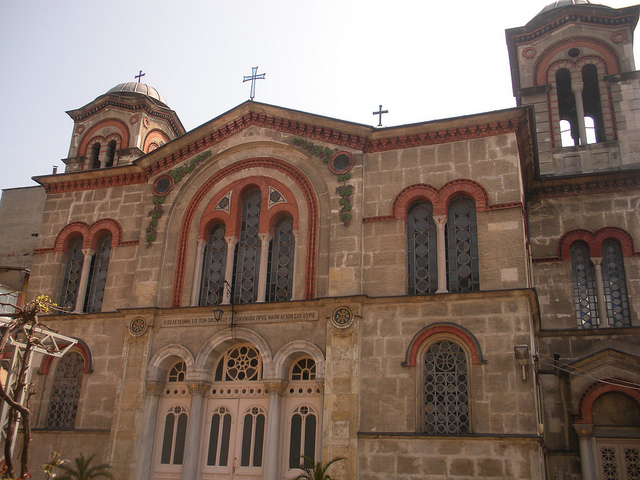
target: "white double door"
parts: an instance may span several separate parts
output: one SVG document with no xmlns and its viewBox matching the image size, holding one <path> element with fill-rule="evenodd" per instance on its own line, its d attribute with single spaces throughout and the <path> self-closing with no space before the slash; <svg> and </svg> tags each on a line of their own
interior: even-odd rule
<svg viewBox="0 0 640 480">
<path fill-rule="evenodd" d="M 267 417 L 268 398 L 210 398 L 207 403 L 201 434 L 200 449 L 200 479 L 205 480 L 258 480 L 262 478 L 264 461 Z"/>
</svg>

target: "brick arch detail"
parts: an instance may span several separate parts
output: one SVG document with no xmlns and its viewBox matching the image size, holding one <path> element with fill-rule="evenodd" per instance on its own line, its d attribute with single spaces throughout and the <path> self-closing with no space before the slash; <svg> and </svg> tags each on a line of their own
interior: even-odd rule
<svg viewBox="0 0 640 480">
<path fill-rule="evenodd" d="M 96 132 L 105 127 L 114 127 L 120 131 L 121 141 L 121 148 L 128 148 L 130 141 L 130 135 L 128 126 L 125 123 L 118 119 L 110 118 L 102 121 L 90 129 L 88 131 L 83 137 L 80 143 L 78 150 L 80 155 L 87 155 L 87 150 L 90 143 L 96 136 Z"/>
<path fill-rule="evenodd" d="M 604 227 L 593 233 L 585 229 L 578 229 L 567 232 L 561 237 L 558 247 L 558 257 L 563 261 L 570 261 L 570 249 L 572 244 L 578 241 L 584 241 L 589 247 L 591 257 L 602 257 L 602 243 L 609 239 L 614 239 L 620 242 L 623 256 L 626 257 L 634 256 L 634 244 L 632 236 L 623 229 L 616 227 Z"/>
<path fill-rule="evenodd" d="M 581 397 L 578 407 L 578 412 L 573 419 L 573 424 L 593 424 L 592 411 L 595 401 L 601 396 L 605 394 L 614 392 L 621 393 L 630 397 L 640 406 L 640 391 L 634 388 L 625 387 L 624 382 L 635 386 L 637 385 L 624 379 L 612 378 L 606 378 L 601 380 L 603 380 L 611 383 L 594 382 L 587 388 Z"/>
<path fill-rule="evenodd" d="M 227 234 L 226 227 L 230 222 L 230 216 L 226 212 L 218 210 L 204 214 L 200 221 L 200 225 L 198 233 L 198 239 L 207 240 L 211 229 L 215 224 L 221 223 L 225 224 L 225 237 Z"/>
<path fill-rule="evenodd" d="M 170 139 L 162 130 L 156 129 L 152 129 L 147 135 L 143 143 L 143 149 L 142 149 L 144 153 L 149 153 L 149 149 L 152 142 L 157 142 L 159 147 L 160 145 L 157 141 L 159 140 L 165 143 L 169 143 Z"/>
<path fill-rule="evenodd" d="M 298 207 L 295 205 L 284 203 L 282 204 L 278 204 L 267 210 L 264 221 L 266 228 L 266 232 L 272 232 L 276 222 L 285 215 L 290 215 L 293 220 L 293 230 L 298 230 L 299 220 Z"/>
<path fill-rule="evenodd" d="M 319 214 L 319 207 L 312 184 L 296 167 L 281 160 L 268 157 L 257 157 L 240 161 L 223 168 L 210 177 L 198 190 L 193 196 L 188 205 L 183 216 L 179 236 L 172 299 L 172 307 L 177 307 L 181 305 L 184 283 L 189 235 L 189 230 L 194 220 L 197 208 L 203 200 L 205 196 L 216 184 L 229 175 L 253 168 L 266 168 L 278 171 L 288 176 L 300 189 L 307 205 L 309 223 L 307 237 L 307 250 L 305 286 L 305 299 L 313 299 L 315 295 L 317 260 L 317 245 Z"/>
<path fill-rule="evenodd" d="M 482 185 L 472 180 L 466 179 L 457 179 L 448 182 L 438 189 L 428 184 L 415 184 L 407 187 L 397 194 L 392 205 L 392 216 L 396 219 L 402 219 L 406 218 L 407 211 L 412 202 L 419 200 L 427 200 L 433 204 L 433 215 L 446 215 L 448 204 L 455 198 L 459 196 L 468 196 L 474 199 L 476 206 L 476 211 L 482 211 L 486 210 L 489 204 L 488 197 L 488 193 Z"/>
<path fill-rule="evenodd" d="M 405 356 L 405 361 L 401 364 L 404 366 L 415 367 L 417 363 L 417 357 L 421 346 L 434 337 L 440 335 L 452 335 L 467 347 L 471 355 L 472 365 L 480 365 L 486 363 L 483 357 L 482 351 L 479 343 L 475 336 L 467 329 L 454 323 L 446 322 L 440 322 L 431 324 L 422 328 L 419 332 L 415 334 L 408 347 Z"/>
<path fill-rule="evenodd" d="M 69 224 L 62 229 L 58 234 L 56 238 L 53 250 L 59 252 L 66 252 L 70 241 L 77 236 L 83 236 L 83 249 L 95 249 L 100 236 L 107 232 L 111 233 L 112 237 L 112 246 L 117 246 L 122 244 L 123 229 L 117 220 L 108 218 L 97 221 L 90 226 L 84 222 L 77 221 Z"/>
<path fill-rule="evenodd" d="M 84 360 L 84 373 L 93 373 L 93 360 L 91 351 L 88 346 L 83 340 L 75 338 L 78 342 L 67 353 L 75 352 L 81 354 Z M 49 374 L 54 357 L 51 355 L 45 355 L 41 363 L 38 373 L 45 375 Z M 61 344 L 60 347 L 63 348 L 69 344 Z"/>
<path fill-rule="evenodd" d="M 621 65 L 619 57 L 609 44 L 603 41 L 594 38 L 586 37 L 574 37 L 557 42 L 542 52 L 538 58 L 534 67 L 534 80 L 536 86 L 547 84 L 547 73 L 551 65 L 553 58 L 560 52 L 568 48 L 575 47 L 591 48 L 599 53 L 606 67 L 606 74 L 613 74 L 618 73 L 621 69 Z"/>
</svg>

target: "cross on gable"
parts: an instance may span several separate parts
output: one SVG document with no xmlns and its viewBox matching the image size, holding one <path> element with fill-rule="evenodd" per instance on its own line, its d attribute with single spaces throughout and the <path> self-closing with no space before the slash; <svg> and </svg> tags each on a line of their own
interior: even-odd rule
<svg viewBox="0 0 640 480">
<path fill-rule="evenodd" d="M 379 105 L 379 111 L 377 112 L 373 112 L 373 115 L 378 115 L 379 117 L 379 122 L 378 127 L 382 126 L 381 117 L 382 119 L 382 114 L 383 114 L 389 113 L 388 110 L 382 110 L 382 105 Z"/>
<path fill-rule="evenodd" d="M 252 67 L 252 72 L 251 76 L 244 76 L 243 79 L 243 83 L 249 81 L 251 81 L 251 83 L 250 100 L 253 100 L 255 96 L 255 81 L 259 79 L 265 79 L 265 73 L 261 74 L 257 74 L 258 67 Z"/>
</svg>

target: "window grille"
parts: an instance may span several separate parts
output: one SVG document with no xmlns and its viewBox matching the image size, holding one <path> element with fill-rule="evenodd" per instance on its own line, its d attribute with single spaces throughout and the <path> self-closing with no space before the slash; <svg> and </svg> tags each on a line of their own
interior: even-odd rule
<svg viewBox="0 0 640 480">
<path fill-rule="evenodd" d="M 468 378 L 466 354 L 459 345 L 448 341 L 442 341 L 432 345 L 427 351 L 424 357 L 424 425 L 425 433 L 433 435 L 460 435 L 469 433 Z"/>
<path fill-rule="evenodd" d="M 614 327 L 626 327 L 630 326 L 630 317 L 626 281 L 622 251 L 620 244 L 615 240 L 608 240 L 602 243 L 602 251 L 603 255 L 602 266 L 604 293 L 609 326 Z"/>
<path fill-rule="evenodd" d="M 578 327 L 585 328 L 597 328 L 599 322 L 596 295 L 594 269 L 590 257 L 589 246 L 583 242 L 575 242 L 570 249 L 570 255 L 572 268 L 575 310 L 576 311 Z"/>
<path fill-rule="evenodd" d="M 75 428 L 75 422 L 78 409 L 84 366 L 84 360 L 81 354 L 75 352 L 71 352 L 61 358 L 56 367 L 46 423 L 46 428 L 57 430 L 67 430 Z"/>
<path fill-rule="evenodd" d="M 214 466 L 227 466 L 229 454 L 232 417 L 230 411 L 225 407 L 219 407 L 213 414 L 211 423 L 208 454 L 207 459 L 207 465 Z"/>
<path fill-rule="evenodd" d="M 602 480 L 640 480 L 640 449 L 635 446 L 626 445 L 618 443 L 612 443 L 598 447 L 599 461 L 599 468 Z"/>
<path fill-rule="evenodd" d="M 186 409 L 181 406 L 175 406 L 170 409 L 165 418 L 165 426 L 163 438 L 163 442 L 161 452 L 161 464 L 165 464 L 182 465 L 184 457 L 185 444 L 188 415 Z"/>
<path fill-rule="evenodd" d="M 243 425 L 241 456 L 240 466 L 245 467 L 262 467 L 262 459 L 264 439 L 264 434 L 266 414 L 263 408 L 259 407 L 252 407 L 245 413 Z"/>
<path fill-rule="evenodd" d="M 305 358 L 300 360 L 293 366 L 291 376 L 291 380 L 314 380 L 316 376 L 316 365 L 313 359 L 309 358 Z"/>
<path fill-rule="evenodd" d="M 227 243 L 224 238 L 226 229 L 224 224 L 218 224 L 211 229 L 207 243 L 204 248 L 203 256 L 202 277 L 199 306 L 214 305 L 219 305 L 222 301 L 224 290 L 224 279 L 226 266 L 227 252 Z"/>
<path fill-rule="evenodd" d="M 233 286 L 234 302 L 238 304 L 253 303 L 257 298 L 259 269 L 261 250 L 261 242 L 258 234 L 259 228 L 261 197 L 261 190 L 253 190 L 244 196 L 242 204 L 242 220 L 239 240 L 235 256 L 235 270 Z"/>
<path fill-rule="evenodd" d="M 438 285 L 437 267 L 436 228 L 433 218 L 433 208 L 430 202 L 421 201 L 413 204 L 408 211 L 407 216 L 408 287 L 408 294 L 413 295 L 422 295 L 436 292 Z"/>
<path fill-rule="evenodd" d="M 67 253 L 67 257 L 63 281 L 63 285 L 59 305 L 67 311 L 74 311 L 76 306 L 78 291 L 83 264 L 84 259 L 84 255 L 82 251 L 83 237 L 76 237 L 70 242 Z"/>
<path fill-rule="evenodd" d="M 250 345 L 239 345 L 225 352 L 216 369 L 215 381 L 256 381 L 261 379 L 261 359 L 258 350 L 254 347 Z"/>
<path fill-rule="evenodd" d="M 294 256 L 295 248 L 295 241 L 293 233 L 293 220 L 291 216 L 287 215 L 279 220 L 275 225 L 272 240 L 270 246 L 269 262 L 266 299 L 268 302 L 287 301 L 291 299 L 293 279 Z"/>
<path fill-rule="evenodd" d="M 99 240 L 97 245 L 96 252 L 91 261 L 88 285 L 84 310 L 87 313 L 100 312 L 102 306 L 110 257 L 111 251 L 111 245 L 112 237 L 110 233 L 102 236 Z"/>
<path fill-rule="evenodd" d="M 177 363 L 173 366 L 169 372 L 168 377 L 168 382 L 184 382 L 186 374 L 186 363 L 182 361 Z"/>
<path fill-rule="evenodd" d="M 446 227 L 447 247 L 447 260 L 448 292 L 453 293 L 469 292 L 479 290 L 479 268 L 477 226 L 475 203 L 470 197 L 459 197 L 451 202 L 448 209 L 448 215 Z"/>
<path fill-rule="evenodd" d="M 291 419 L 289 462 L 289 468 L 299 468 L 304 462 L 305 466 L 309 464 L 313 465 L 315 461 L 317 417 L 314 411 L 308 406 L 300 406 L 294 412 Z M 302 454 L 309 459 L 302 459 Z"/>
</svg>

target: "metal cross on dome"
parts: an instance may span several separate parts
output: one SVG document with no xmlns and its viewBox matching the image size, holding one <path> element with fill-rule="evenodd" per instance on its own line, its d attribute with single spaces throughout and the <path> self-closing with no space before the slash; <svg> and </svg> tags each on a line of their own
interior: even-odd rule
<svg viewBox="0 0 640 480">
<path fill-rule="evenodd" d="M 389 110 L 382 110 L 382 105 L 379 105 L 379 111 L 377 112 L 373 112 L 373 115 L 378 115 L 379 117 L 379 122 L 378 127 L 382 126 L 381 117 L 382 119 L 382 114 L 390 113 L 387 111 Z"/>
<path fill-rule="evenodd" d="M 137 75 L 133 77 L 138 79 L 138 83 L 141 83 L 141 78 L 146 75 L 141 71 L 143 70 L 140 70 L 138 75 Z"/>
<path fill-rule="evenodd" d="M 252 67 L 252 72 L 251 76 L 243 76 L 243 83 L 249 81 L 251 81 L 251 83 L 250 100 L 253 100 L 255 96 L 255 81 L 259 79 L 265 79 L 265 73 L 261 74 L 257 74 L 258 67 Z"/>
</svg>

